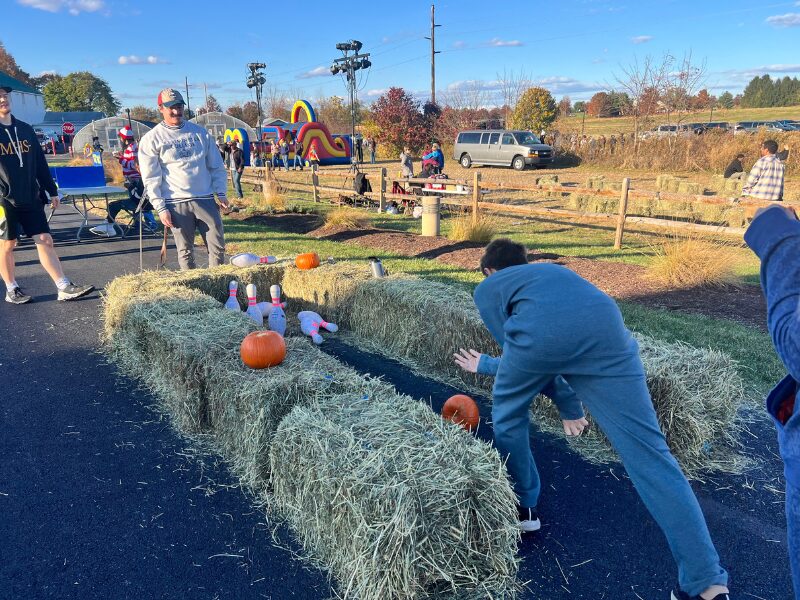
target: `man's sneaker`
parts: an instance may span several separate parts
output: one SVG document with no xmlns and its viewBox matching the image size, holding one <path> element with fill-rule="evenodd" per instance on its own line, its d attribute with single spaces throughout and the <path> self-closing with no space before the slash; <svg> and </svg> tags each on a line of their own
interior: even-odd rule
<svg viewBox="0 0 800 600">
<path fill-rule="evenodd" d="M 679 589 L 674 589 L 671 594 L 671 600 L 705 600 L 699 595 L 691 596 L 684 592 Z M 710 600 L 730 600 L 729 593 L 719 593 Z"/>
<path fill-rule="evenodd" d="M 103 224 L 90 228 L 90 232 L 96 235 L 103 237 L 114 237 L 117 235 L 117 231 L 112 223 L 103 223 Z"/>
<path fill-rule="evenodd" d="M 66 301 L 75 299 L 84 296 L 94 290 L 94 286 L 90 285 L 84 286 L 77 286 L 71 283 L 66 288 L 58 291 L 58 301 Z"/>
<path fill-rule="evenodd" d="M 14 304 L 22 304 L 27 303 L 31 301 L 31 296 L 27 295 L 22 292 L 21 288 L 17 287 L 7 291 L 5 301 Z"/>
<path fill-rule="evenodd" d="M 523 507 L 518 507 L 519 522 L 519 526 L 522 532 L 533 532 L 538 531 L 541 527 L 541 523 L 537 512 L 536 507 L 529 508 Z"/>
</svg>

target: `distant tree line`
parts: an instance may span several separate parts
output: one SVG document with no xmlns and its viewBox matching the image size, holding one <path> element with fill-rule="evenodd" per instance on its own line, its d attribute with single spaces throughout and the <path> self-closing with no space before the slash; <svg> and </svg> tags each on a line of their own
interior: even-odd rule
<svg viewBox="0 0 800 600">
<path fill-rule="evenodd" d="M 777 107 L 800 105 L 800 79 L 787 76 L 773 80 L 768 74 L 752 79 L 743 92 L 741 100 L 741 106 L 750 108 Z"/>
</svg>

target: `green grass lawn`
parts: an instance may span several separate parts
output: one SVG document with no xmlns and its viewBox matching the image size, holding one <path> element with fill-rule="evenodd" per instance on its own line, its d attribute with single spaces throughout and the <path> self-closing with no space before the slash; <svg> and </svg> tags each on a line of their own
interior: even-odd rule
<svg viewBox="0 0 800 600">
<path fill-rule="evenodd" d="M 782 376 L 783 370 L 766 333 L 731 321 L 650 308 L 630 302 L 619 302 L 628 327 L 635 331 L 668 341 L 681 341 L 696 347 L 710 347 L 726 352 L 741 364 L 741 373 L 750 388 L 761 395 Z M 379 256 L 389 272 L 402 272 L 453 285 L 470 292 L 483 279 L 479 273 L 432 260 L 413 258 L 393 253 L 391 249 L 381 250 L 325 240 L 317 240 L 303 235 L 269 230 L 261 225 L 227 219 L 224 224 L 229 251 L 247 251 L 262 255 L 292 256 L 304 252 L 317 252 L 322 259 L 361 261 L 365 270 L 369 269 L 368 257 Z M 646 264 L 652 239 L 646 236 L 628 238 L 628 247 L 618 256 L 609 248 L 608 233 L 571 227 L 563 224 L 536 223 L 534 232 L 523 231 L 510 223 L 503 232 L 540 250 L 567 255 Z M 419 221 L 374 214 L 373 221 L 377 226 L 418 233 Z M 315 206 L 322 214 L 332 207 L 321 202 Z M 288 203 L 309 204 L 293 194 L 297 199 Z"/>
<path fill-rule="evenodd" d="M 670 236 L 663 231 L 632 230 L 625 233 L 623 248 L 618 251 L 613 249 L 614 228 L 602 223 L 585 223 L 578 226 L 572 219 L 504 217 L 498 216 L 496 220 L 498 237 L 508 237 L 526 245 L 530 249 L 567 256 L 633 264 L 647 266 L 655 255 L 659 247 Z M 420 234 L 422 221 L 397 215 L 380 214 L 364 210 L 375 227 Z M 742 242 L 736 242 L 736 251 L 740 258 L 737 262 L 737 274 L 744 283 L 757 285 L 759 264 L 757 259 Z M 325 202 L 313 203 L 307 193 L 291 192 L 287 196 L 287 205 L 296 205 L 316 210 L 323 215 L 335 207 Z M 456 213 L 444 211 L 441 221 L 441 234 L 447 236 Z M 246 198 L 255 198 L 257 194 L 246 191 Z"/>
<path fill-rule="evenodd" d="M 736 108 L 728 110 L 715 109 L 712 116 L 711 111 L 703 111 L 690 114 L 682 118 L 682 122 L 707 122 L 712 121 L 733 123 L 742 121 L 794 119 L 800 120 L 800 106 L 792 107 L 754 108 Z M 598 134 L 624 133 L 633 132 L 633 121 L 631 117 L 617 117 L 601 118 L 585 116 L 584 130 L 587 135 Z M 553 125 L 553 129 L 575 131 L 580 131 L 583 117 L 581 113 L 560 119 Z M 668 121 L 667 115 L 657 115 L 653 117 L 651 127 L 661 124 L 673 123 L 677 120 L 674 114 Z"/>
</svg>

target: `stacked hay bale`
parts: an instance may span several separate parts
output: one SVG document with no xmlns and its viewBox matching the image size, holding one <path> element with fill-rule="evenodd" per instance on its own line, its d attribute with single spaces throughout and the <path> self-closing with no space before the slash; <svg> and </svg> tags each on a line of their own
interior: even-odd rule
<svg viewBox="0 0 800 600">
<path fill-rule="evenodd" d="M 274 484 L 272 496 L 281 513 L 298 533 L 305 547 L 329 566 L 337 580 L 347 583 L 342 595 L 365 600 L 436 598 L 513 598 L 517 565 L 514 553 L 517 538 L 515 500 L 509 486 L 492 484 L 504 479 L 504 469 L 485 445 L 472 443 L 471 434 L 450 425 L 417 401 L 392 393 L 365 401 L 350 395 L 327 398 L 310 407 L 297 407 L 280 425 L 270 455 Z"/>
<path fill-rule="evenodd" d="M 513 597 L 518 589 L 516 551 L 518 536 L 514 496 L 497 451 L 450 423 L 444 421 L 424 404 L 398 394 L 389 384 L 361 375 L 318 350 L 303 338 L 287 339 L 287 357 L 281 365 L 260 372 L 245 368 L 237 357 L 241 339 L 256 326 L 242 314 L 224 310 L 219 302 L 197 290 L 206 289 L 223 298 L 229 279 L 261 281 L 283 279 L 277 269 L 258 267 L 264 272 L 222 269 L 174 275 L 147 274 L 122 278 L 109 286 L 105 309 L 107 348 L 125 369 L 143 380 L 154 392 L 181 432 L 207 434 L 247 487 L 293 525 L 315 559 L 331 569 L 345 597 L 411 599 L 448 596 L 455 598 Z M 316 299 L 344 309 L 353 296 L 351 288 L 331 284 Z"/>
</svg>

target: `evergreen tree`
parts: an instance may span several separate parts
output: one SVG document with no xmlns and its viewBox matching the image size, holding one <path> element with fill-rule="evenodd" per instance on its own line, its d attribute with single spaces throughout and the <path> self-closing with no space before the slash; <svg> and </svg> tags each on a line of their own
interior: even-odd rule
<svg viewBox="0 0 800 600">
<path fill-rule="evenodd" d="M 728 91 L 724 91 L 719 97 L 717 101 L 717 107 L 720 108 L 729 109 L 733 108 L 734 104 L 734 100 L 733 95 Z"/>
</svg>

